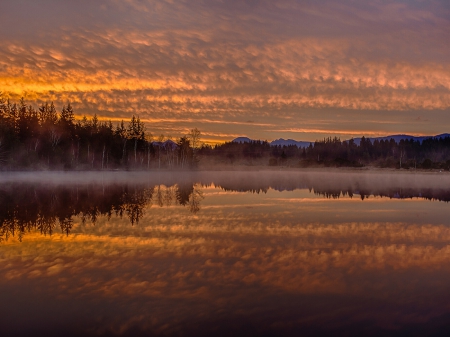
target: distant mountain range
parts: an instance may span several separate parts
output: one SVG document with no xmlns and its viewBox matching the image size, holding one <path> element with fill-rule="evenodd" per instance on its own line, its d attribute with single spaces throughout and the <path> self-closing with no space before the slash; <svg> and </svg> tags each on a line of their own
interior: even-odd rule
<svg viewBox="0 0 450 337">
<path fill-rule="evenodd" d="M 295 145 L 300 148 L 307 147 L 308 147 L 311 142 L 303 141 L 297 141 L 292 139 L 288 139 L 286 140 L 282 138 L 281 138 L 268 143 L 272 146 L 279 146 L 277 145 L 284 146 Z M 240 143 L 246 143 L 256 141 L 247 137 L 239 137 L 231 141 L 233 142 Z"/>
<path fill-rule="evenodd" d="M 300 148 L 307 147 L 309 146 L 311 142 L 303 141 L 298 141 L 291 139 L 285 139 L 281 138 L 270 142 L 271 147 L 272 146 L 278 146 L 278 145 L 282 146 L 286 145 L 287 146 L 291 145 L 295 145 Z"/>
<path fill-rule="evenodd" d="M 156 141 L 152 142 L 152 145 L 157 147 L 161 147 L 161 148 L 174 150 L 174 149 L 178 148 L 178 145 L 173 141 L 169 139 L 170 140 L 163 141 L 165 142 L 160 142 Z"/>
<path fill-rule="evenodd" d="M 401 140 L 408 140 L 412 139 L 421 143 L 424 140 L 428 138 L 441 138 L 450 137 L 450 134 L 446 133 L 433 136 L 414 136 L 401 134 L 397 135 L 392 135 L 383 137 L 379 137 L 367 138 L 365 139 L 370 139 L 372 143 L 376 140 L 388 140 L 393 139 L 397 144 Z M 295 145 L 300 148 L 308 147 L 310 144 L 315 142 L 303 141 L 298 141 L 291 139 L 285 139 L 281 138 L 268 143 L 272 146 L 284 146 Z M 251 139 L 247 137 L 239 137 L 232 140 L 232 142 L 243 143 L 251 142 L 256 140 Z M 359 145 L 361 141 L 361 138 L 354 138 L 354 142 Z"/>
<path fill-rule="evenodd" d="M 372 143 L 376 140 L 380 141 L 382 140 L 386 141 L 387 140 L 393 139 L 397 143 L 401 141 L 399 140 L 409 140 L 413 139 L 415 141 L 419 141 L 421 144 L 423 140 L 430 138 L 441 138 L 450 137 L 450 134 L 446 133 L 442 134 L 441 134 L 434 136 L 414 136 L 401 134 L 397 135 L 392 135 L 383 137 L 367 138 L 365 139 L 370 139 Z M 359 145 L 361 140 L 361 138 L 354 138 L 355 143 Z"/>
</svg>

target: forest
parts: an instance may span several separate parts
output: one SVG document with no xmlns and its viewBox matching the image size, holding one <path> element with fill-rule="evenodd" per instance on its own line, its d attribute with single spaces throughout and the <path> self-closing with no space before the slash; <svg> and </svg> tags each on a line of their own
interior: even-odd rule
<svg viewBox="0 0 450 337">
<path fill-rule="evenodd" d="M 353 139 L 346 141 L 331 137 L 316 141 L 305 148 L 299 148 L 295 145 L 287 146 L 272 146 L 266 141 L 254 141 L 246 143 L 235 143 L 231 142 L 213 147 L 202 147 L 198 152 L 198 157 L 215 157 L 217 161 L 230 164 L 237 163 L 243 163 L 247 165 L 260 164 L 271 166 L 309 167 L 363 167 L 367 166 L 383 168 L 410 169 L 428 169 L 450 170 L 450 137 L 436 138 L 427 138 L 421 142 L 413 140 L 402 140 L 398 143 L 393 139 L 372 141 L 362 136 L 360 144 L 356 144 Z"/>
<path fill-rule="evenodd" d="M 201 133 L 195 128 L 187 135 L 181 137 L 175 142 L 170 139 L 165 139 L 162 134 L 155 142 L 151 133 L 147 131 L 144 123 L 136 116 L 132 116 L 127 125 L 123 120 L 116 125 L 109 121 L 100 121 L 96 115 L 89 119 L 85 116 L 80 120 L 75 120 L 74 111 L 70 103 L 64 105 L 59 113 L 53 103 L 46 103 L 37 108 L 26 104 L 23 98 L 17 103 L 13 103 L 0 97 L 0 169 L 5 170 L 27 169 L 80 170 L 140 169 L 163 168 L 194 168 L 198 161 L 195 156 L 195 150 Z"/>
<path fill-rule="evenodd" d="M 110 121 L 100 121 L 96 115 L 76 120 L 74 110 L 69 102 L 58 111 L 53 103 L 43 103 L 37 108 L 26 104 L 23 98 L 16 104 L 0 96 L 0 170 L 114 170 L 191 169 L 215 166 L 224 167 L 232 165 L 261 166 L 318 167 L 359 167 L 370 166 L 383 168 L 412 169 L 428 169 L 450 170 L 450 138 L 428 138 L 421 142 L 413 140 L 402 140 L 397 143 L 393 139 L 372 141 L 363 137 L 358 145 L 352 139 L 343 142 L 338 138 L 327 138 L 315 141 L 305 148 L 294 146 L 272 146 L 266 141 L 254 141 L 246 143 L 229 142 L 213 146 L 201 144 L 201 133 L 196 127 L 174 141 L 161 134 L 156 140 L 138 116 L 132 116 L 128 122 L 121 121 L 115 125 Z"/>
</svg>

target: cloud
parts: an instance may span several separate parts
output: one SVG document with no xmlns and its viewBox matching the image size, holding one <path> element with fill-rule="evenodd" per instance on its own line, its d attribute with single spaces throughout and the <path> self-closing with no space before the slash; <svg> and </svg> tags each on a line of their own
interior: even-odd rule
<svg viewBox="0 0 450 337">
<path fill-rule="evenodd" d="M 51 30 L 44 25 L 34 40 L 14 33 L 3 33 L 3 47 L 0 51 L 0 89 L 14 100 L 24 96 L 30 102 L 53 100 L 57 102 L 72 102 L 77 112 L 115 117 L 126 117 L 132 114 L 149 117 L 182 118 L 195 114 L 228 121 L 256 119 L 266 116 L 281 118 L 293 115 L 302 116 L 307 109 L 344 109 L 350 111 L 425 111 L 431 115 L 450 108 L 450 82 L 449 51 L 446 43 L 450 21 L 444 14 L 449 10 L 441 1 L 425 7 L 421 2 L 402 3 L 393 1 L 364 4 L 328 2 L 324 5 L 307 2 L 285 1 L 276 4 L 266 1 L 224 3 L 199 1 L 173 2 L 131 1 L 101 2 L 95 5 L 82 2 L 76 8 L 59 3 L 55 9 L 49 8 L 51 1 L 42 2 L 41 6 L 50 10 L 42 18 L 71 9 L 85 24 L 78 27 L 60 17 L 51 19 L 57 29 Z M 8 9 L 20 18 L 18 7 L 8 4 Z M 37 19 L 23 25 L 31 30 Z M 226 132 L 233 133 L 229 125 Z M 436 130 L 441 126 L 433 124 Z"/>
</svg>

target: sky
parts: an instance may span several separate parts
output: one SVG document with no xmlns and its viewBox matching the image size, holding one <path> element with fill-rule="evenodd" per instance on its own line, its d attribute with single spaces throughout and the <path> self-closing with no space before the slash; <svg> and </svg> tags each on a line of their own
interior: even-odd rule
<svg viewBox="0 0 450 337">
<path fill-rule="evenodd" d="M 220 143 L 241 136 L 266 140 L 285 138 L 309 141 L 336 136 L 342 139 L 364 136 L 384 136 L 393 134 L 434 135 L 450 131 L 450 2 L 446 0 L 345 0 L 339 1 L 265 0 L 95 0 L 62 1 L 58 0 L 0 0 L 0 92 L 15 102 L 23 96 L 27 104 L 37 105 L 52 100 L 59 110 L 70 101 L 78 118 L 96 114 L 103 120 L 126 121 L 135 115 L 145 122 L 147 130 L 157 137 L 162 134 L 176 138 L 186 134 L 193 128 L 199 128 L 206 143 Z"/>
</svg>

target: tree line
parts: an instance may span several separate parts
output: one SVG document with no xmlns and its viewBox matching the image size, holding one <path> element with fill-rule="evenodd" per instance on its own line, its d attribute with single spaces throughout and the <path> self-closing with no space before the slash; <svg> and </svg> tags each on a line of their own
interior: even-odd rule
<svg viewBox="0 0 450 337">
<path fill-rule="evenodd" d="M 161 135 L 155 140 L 139 117 L 133 115 L 127 125 L 123 120 L 116 125 L 109 121 L 100 121 L 96 115 L 90 118 L 84 117 L 80 120 L 76 120 L 73 108 L 69 102 L 58 112 L 53 103 L 44 103 L 37 108 L 26 104 L 23 98 L 17 103 L 12 103 L 0 96 L 0 169 L 67 169 L 71 170 L 100 169 L 143 169 L 175 167 L 187 168 L 196 167 L 197 161 L 195 148 L 199 146 L 200 132 L 194 128 L 190 133 L 174 141 Z"/>
<path fill-rule="evenodd" d="M 358 145 L 353 139 L 346 141 L 331 137 L 316 141 L 305 148 L 299 148 L 295 145 L 285 146 L 272 146 L 266 141 L 255 141 L 243 143 L 229 142 L 215 146 L 201 145 L 200 140 L 201 132 L 196 128 L 174 141 L 162 135 L 155 139 L 138 116 L 132 116 L 127 125 L 123 120 L 116 125 L 109 121 L 100 121 L 96 115 L 90 118 L 84 117 L 80 120 L 76 120 L 71 104 L 64 105 L 59 113 L 53 103 L 44 103 L 37 108 L 26 104 L 23 98 L 16 104 L 3 99 L 0 92 L 0 170 L 31 169 L 101 170 L 124 169 L 195 168 L 201 159 L 216 165 L 259 165 L 305 167 L 323 166 L 328 167 L 354 167 L 373 166 L 385 168 L 422 169 L 450 169 L 450 137 L 429 138 L 422 141 L 414 140 L 402 140 L 397 143 L 394 139 L 373 141 L 363 137 Z"/>
<path fill-rule="evenodd" d="M 281 166 L 306 167 L 355 167 L 372 166 L 384 168 L 423 169 L 439 169 L 450 170 L 450 137 L 435 138 L 431 137 L 426 139 L 421 142 L 413 139 L 407 140 L 401 140 L 397 143 L 394 139 L 386 140 L 371 140 L 363 137 L 358 145 L 354 140 L 342 141 L 338 137 L 333 138 L 329 137 L 312 143 L 307 148 L 299 148 L 295 145 L 271 146 L 267 141 L 235 142 L 229 142 L 211 147 L 202 147 L 199 151 L 199 157 L 213 157 L 217 162 L 225 164 L 235 164 Z"/>
</svg>

